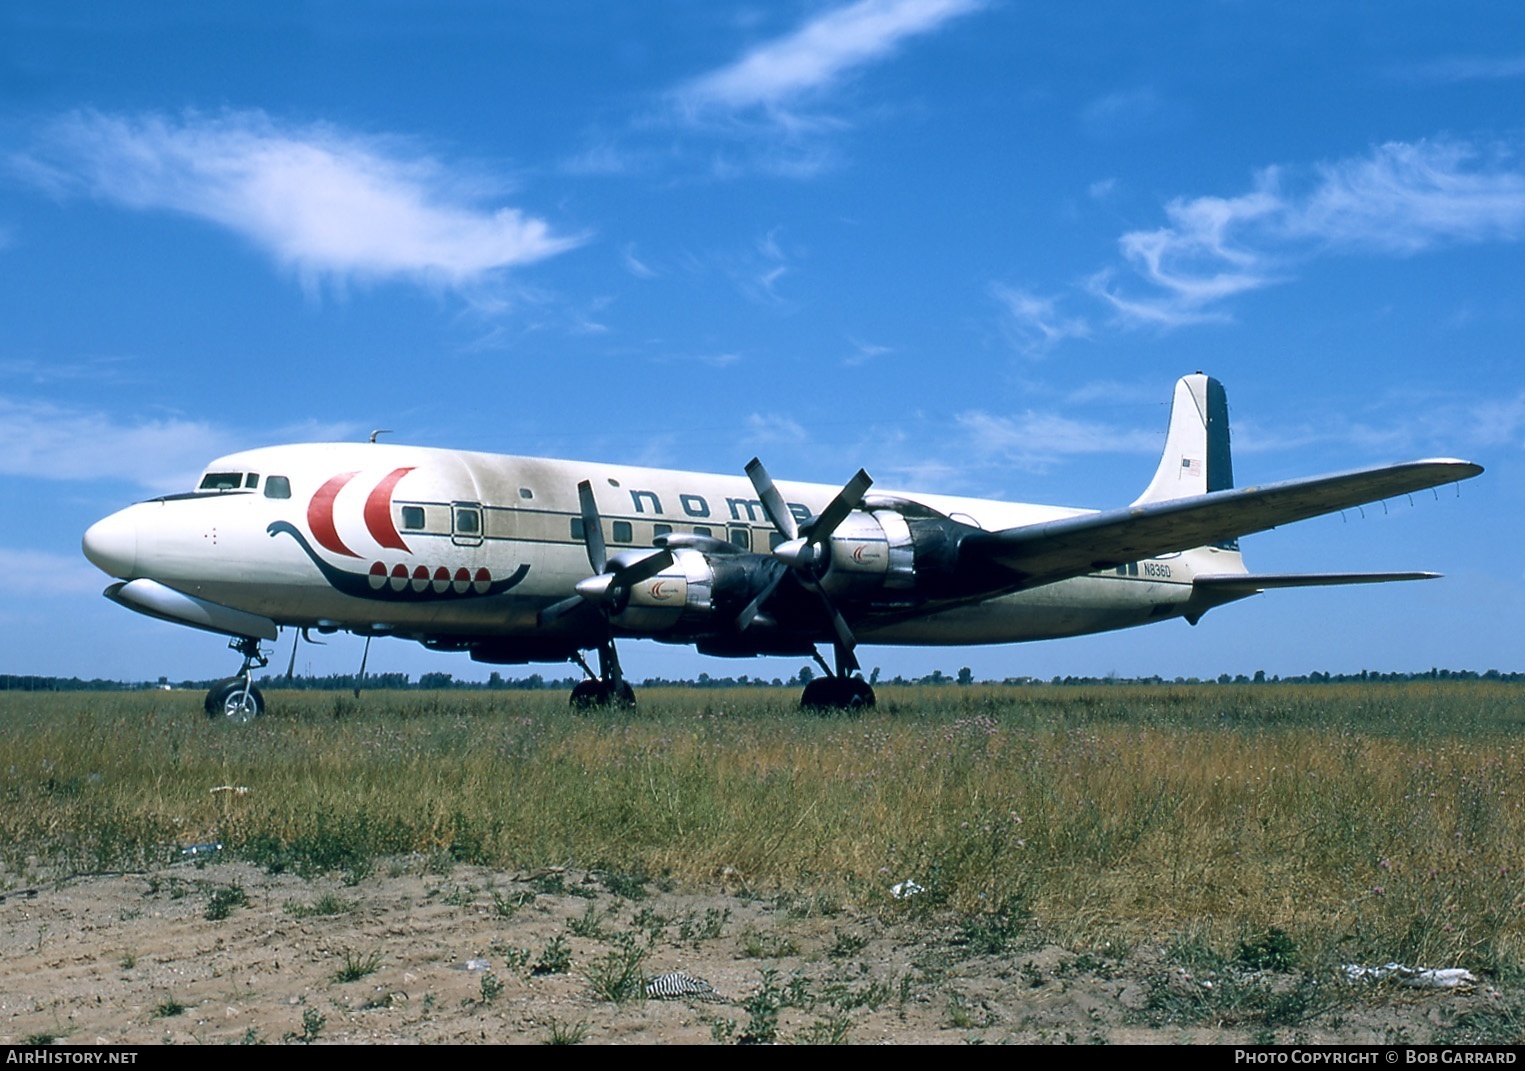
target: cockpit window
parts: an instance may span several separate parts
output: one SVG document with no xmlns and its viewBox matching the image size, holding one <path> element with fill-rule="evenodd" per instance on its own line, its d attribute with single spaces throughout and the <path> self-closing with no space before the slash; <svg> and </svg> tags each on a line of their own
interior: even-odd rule
<svg viewBox="0 0 1525 1071">
<path fill-rule="evenodd" d="M 243 484 L 244 474 L 237 472 L 226 473 L 210 472 L 203 477 L 198 489 L 202 491 L 216 491 L 220 492 L 239 489 Z"/>
<path fill-rule="evenodd" d="M 260 477 L 259 474 L 250 472 L 245 476 L 244 487 L 251 490 L 257 489 Z"/>
<path fill-rule="evenodd" d="M 288 477 L 277 475 L 272 475 L 266 479 L 264 493 L 265 497 L 273 499 L 289 499 L 291 494 L 290 482 Z"/>
</svg>

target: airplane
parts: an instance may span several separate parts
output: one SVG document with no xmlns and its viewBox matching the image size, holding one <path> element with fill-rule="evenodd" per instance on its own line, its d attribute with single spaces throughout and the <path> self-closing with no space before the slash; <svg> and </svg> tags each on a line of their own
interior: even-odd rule
<svg viewBox="0 0 1525 1071">
<path fill-rule="evenodd" d="M 806 683 L 801 706 L 824 711 L 872 707 L 876 696 L 854 653 L 859 643 L 914 645 L 1002 644 L 1100 632 L 1182 617 L 1193 625 L 1210 609 L 1272 589 L 1429 579 L 1426 572 L 1255 574 L 1243 562 L 1237 539 L 1250 533 L 1477 476 L 1483 467 L 1460 459 L 1430 459 L 1249 487 L 1234 487 L 1226 394 L 1219 381 L 1199 372 L 1176 382 L 1162 460 L 1144 492 L 1127 507 L 1101 511 L 904 492 L 870 493 L 874 481 L 861 469 L 842 487 L 776 481 L 755 457 L 740 475 L 707 474 L 369 442 L 283 445 L 235 453 L 212 461 L 192 490 L 136 503 L 93 524 L 81 541 L 87 558 L 113 579 L 104 596 L 142 614 L 228 636 L 243 666 L 207 694 L 208 715 L 245 721 L 265 711 L 252 671 L 269 663 L 260 646 L 282 630 L 401 637 L 490 664 L 576 663 L 586 675 L 570 695 L 577 708 L 634 703 L 616 652 L 617 639 L 640 637 L 693 646 L 708 656 L 811 656 L 825 672 Z M 597 652 L 597 673 L 584 655 Z"/>
</svg>

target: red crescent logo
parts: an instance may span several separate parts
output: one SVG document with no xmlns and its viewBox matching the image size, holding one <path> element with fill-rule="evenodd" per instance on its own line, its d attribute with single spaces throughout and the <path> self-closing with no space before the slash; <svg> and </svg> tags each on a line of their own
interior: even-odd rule
<svg viewBox="0 0 1525 1071">
<path fill-rule="evenodd" d="M 867 547 L 861 544 L 852 551 L 851 556 L 854 561 L 860 564 L 864 563 L 864 554 Z"/>
<path fill-rule="evenodd" d="M 649 590 L 650 595 L 653 599 L 664 601 L 672 597 L 674 592 L 663 591 L 662 587 L 665 581 L 657 580 L 651 586 Z"/>
<path fill-rule="evenodd" d="M 364 521 L 371 535 L 380 546 L 412 553 L 401 537 L 391 519 L 391 495 L 397 483 L 408 473 L 414 470 L 411 466 L 394 470 L 380 481 L 367 498 L 364 509 Z"/>
<path fill-rule="evenodd" d="M 359 558 L 358 554 L 349 549 L 340 538 L 336 530 L 333 517 L 334 501 L 338 493 L 356 476 L 356 471 L 333 476 L 319 488 L 310 501 L 307 517 L 309 528 L 317 542 L 326 549 L 334 553 Z"/>
</svg>

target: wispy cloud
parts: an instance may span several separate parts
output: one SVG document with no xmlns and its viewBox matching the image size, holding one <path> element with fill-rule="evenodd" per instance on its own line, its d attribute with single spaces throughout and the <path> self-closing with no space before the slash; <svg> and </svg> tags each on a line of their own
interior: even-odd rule
<svg viewBox="0 0 1525 1071">
<path fill-rule="evenodd" d="M 1103 454 L 1158 454 L 1162 440 L 1160 429 L 1129 429 L 1052 413 L 1030 410 L 1017 416 L 997 416 L 981 411 L 965 412 L 956 418 L 958 426 L 967 439 L 971 450 L 987 459 L 998 459 L 1027 471 L 1041 472 L 1065 458 Z"/>
<path fill-rule="evenodd" d="M 732 63 L 692 81 L 678 90 L 675 96 L 683 107 L 698 112 L 717 110 L 732 113 L 760 109 L 781 120 L 794 121 L 789 109 L 803 100 L 834 86 L 851 71 L 888 57 L 908 38 L 931 32 L 953 18 L 983 6 L 983 0 L 860 0 L 854 3 L 831 8 L 786 35 L 757 46 Z"/>
<path fill-rule="evenodd" d="M 1473 81 L 1495 81 L 1525 78 L 1525 55 L 1503 56 L 1471 56 L 1449 56 L 1404 68 L 1396 72 L 1401 79 L 1411 81 L 1453 83 Z"/>
<path fill-rule="evenodd" d="M 1251 191 L 1232 197 L 1208 196 L 1175 199 L 1165 206 L 1165 226 L 1126 233 L 1118 241 L 1127 272 L 1118 266 L 1103 267 L 1085 281 L 1082 288 L 1106 302 L 1123 324 L 1174 327 L 1227 317 L 1223 307 L 1228 298 L 1288 280 L 1298 264 L 1322 255 L 1366 253 L 1411 255 L 1442 246 L 1525 239 L 1525 175 L 1515 154 L 1456 141 L 1387 142 L 1367 155 L 1312 167 L 1310 181 L 1298 181 L 1283 169 L 1269 168 L 1256 175 Z"/>
<path fill-rule="evenodd" d="M 1065 339 L 1090 337 L 1090 325 L 1081 317 L 1064 315 L 1059 310 L 1060 297 L 1040 297 L 1022 288 L 993 283 L 989 290 L 1005 311 L 1002 327 L 1015 348 L 1031 356 L 1040 356 Z"/>
<path fill-rule="evenodd" d="M 235 432 L 224 425 L 169 416 L 126 424 L 100 411 L 62 406 L 50 402 L 0 398 L 0 475 L 71 481 L 103 479 L 124 480 L 139 488 L 161 492 L 186 490 L 207 462 L 218 455 L 269 442 L 353 438 L 359 429 L 348 425 L 303 424 L 261 432 Z"/>
<path fill-rule="evenodd" d="M 30 152 L 11 161 L 20 172 L 60 196 L 84 194 L 131 209 L 177 212 L 216 224 L 238 234 L 299 275 L 306 286 L 395 279 L 459 289 L 481 284 L 495 273 L 553 256 L 577 245 L 582 238 L 555 234 L 548 223 L 514 208 L 488 206 L 503 192 L 482 175 L 467 175 L 395 139 L 361 136 L 326 124 L 282 125 L 262 112 L 230 112 L 215 116 L 113 115 L 84 110 L 61 117 L 42 130 Z"/>
</svg>

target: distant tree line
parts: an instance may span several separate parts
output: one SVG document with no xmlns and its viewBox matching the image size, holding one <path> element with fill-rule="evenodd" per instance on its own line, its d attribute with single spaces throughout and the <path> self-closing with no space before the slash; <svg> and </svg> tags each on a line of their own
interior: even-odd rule
<svg viewBox="0 0 1525 1071">
<path fill-rule="evenodd" d="M 1337 674 L 1316 671 L 1304 675 L 1278 676 L 1256 671 L 1253 676 L 1222 674 L 1215 678 L 1182 677 L 1056 676 L 1048 680 L 1030 677 L 1008 677 L 1001 681 L 975 681 L 972 671 L 966 666 L 950 677 L 938 669 L 921 677 L 880 679 L 877 667 L 870 676 L 871 683 L 893 685 L 967 686 L 977 683 L 1015 686 L 1202 685 L 1347 684 L 1440 681 L 1489 681 L 1516 684 L 1525 682 L 1525 672 L 1476 671 L 1433 668 L 1427 671 L 1382 673 L 1363 670 L 1358 673 Z M 344 674 L 322 676 L 265 675 L 257 679 L 261 687 L 319 691 L 366 690 L 570 690 L 577 682 L 577 677 L 547 678 L 537 672 L 522 678 L 506 678 L 494 670 L 486 681 L 456 680 L 452 674 L 433 672 L 420 675 L 415 682 L 406 673 Z M 0 674 L 0 691 L 115 691 L 171 688 L 193 690 L 208 689 L 217 681 L 199 680 L 139 682 L 6 674 Z M 714 677 L 701 672 L 696 679 L 646 678 L 642 687 L 733 688 L 802 686 L 816 675 L 807 665 L 789 679 L 748 676 Z"/>
</svg>

